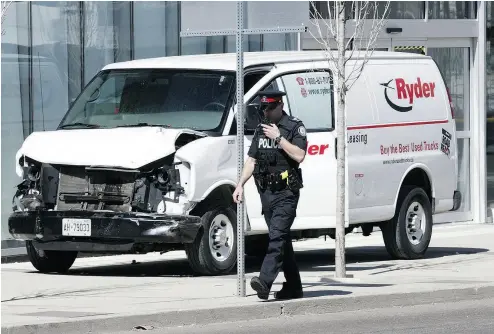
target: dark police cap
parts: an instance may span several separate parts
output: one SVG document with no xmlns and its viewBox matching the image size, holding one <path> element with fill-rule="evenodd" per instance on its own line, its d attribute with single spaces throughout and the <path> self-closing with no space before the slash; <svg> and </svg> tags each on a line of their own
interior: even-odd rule
<svg viewBox="0 0 494 334">
<path fill-rule="evenodd" d="M 260 101 L 262 104 L 277 103 L 282 101 L 282 97 L 286 95 L 286 93 L 281 91 L 275 90 L 264 90 L 266 91 L 261 91 L 257 94 L 260 96 Z"/>
</svg>

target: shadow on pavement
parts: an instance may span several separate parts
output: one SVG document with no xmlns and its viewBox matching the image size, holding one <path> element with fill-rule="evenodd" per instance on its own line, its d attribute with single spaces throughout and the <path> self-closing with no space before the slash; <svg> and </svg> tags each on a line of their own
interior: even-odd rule
<svg viewBox="0 0 494 334">
<path fill-rule="evenodd" d="M 194 275 L 186 259 L 175 259 L 147 262 L 139 262 L 139 255 L 135 255 L 135 263 L 107 265 L 72 269 L 65 275 L 90 276 L 154 277 L 180 277 L 187 276 L 192 277 Z M 391 264 L 387 263 L 372 265 L 373 262 L 388 261 L 391 259 L 383 246 L 377 246 L 375 247 L 360 247 L 348 248 L 346 251 L 346 257 L 347 267 L 349 271 L 360 271 L 380 269 L 384 270 L 399 263 L 407 264 L 410 261 L 395 261 Z M 308 250 L 296 252 L 296 258 L 301 272 L 326 271 L 331 274 L 334 270 L 334 249 L 320 249 L 316 250 Z M 453 256 L 463 254 L 475 254 L 490 251 L 487 249 L 478 248 L 434 247 L 430 247 L 425 257 L 427 259 Z M 258 272 L 262 264 L 262 258 L 256 257 L 246 257 L 246 274 Z M 227 277 L 233 278 L 236 272 L 235 268 Z M 419 259 L 414 263 L 420 263 Z M 31 272 L 38 273 L 36 270 Z"/>
<path fill-rule="evenodd" d="M 395 265 L 397 263 L 409 263 L 409 261 L 403 260 L 398 260 L 391 264 L 387 263 L 372 265 L 373 262 L 380 262 L 392 260 L 383 246 L 365 246 L 346 249 L 346 260 L 348 269 L 352 271 L 360 271 L 380 269 L 385 269 Z M 296 256 L 297 262 L 301 271 L 333 271 L 335 254 L 334 249 L 319 249 L 317 250 L 309 250 L 296 252 Z M 468 254 L 475 254 L 489 251 L 489 249 L 477 248 L 438 247 L 429 247 L 424 259 L 430 259 Z M 262 264 L 262 258 L 252 258 L 249 269 L 252 271 L 259 271 Z"/>
<path fill-rule="evenodd" d="M 311 290 L 309 291 L 304 291 L 304 298 L 313 298 L 327 296 L 337 296 L 348 295 L 352 293 L 353 292 L 348 291 L 338 290 Z"/>
</svg>

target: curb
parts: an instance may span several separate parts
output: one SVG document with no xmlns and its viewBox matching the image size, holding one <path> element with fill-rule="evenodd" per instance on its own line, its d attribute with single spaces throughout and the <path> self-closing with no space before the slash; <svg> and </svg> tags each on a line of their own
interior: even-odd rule
<svg viewBox="0 0 494 334">
<path fill-rule="evenodd" d="M 11 256 L 2 256 L 1 259 L 1 264 L 21 263 L 29 262 L 28 256 L 26 255 L 15 255 Z"/>
<path fill-rule="evenodd" d="M 109 318 L 103 318 L 33 325 L 10 326 L 2 327 L 2 333 L 11 334 L 28 334 L 35 333 L 39 334 L 66 333 L 103 333 L 123 331 L 129 331 L 138 326 L 142 328 L 160 328 L 253 320 L 299 315 L 336 313 L 345 311 L 354 311 L 384 307 L 400 307 L 423 304 L 429 304 L 446 301 L 451 302 L 462 300 L 475 300 L 489 298 L 494 298 L 494 286 L 476 287 L 419 292 L 359 296 L 355 297 L 325 298 L 304 299 L 282 302 L 274 301 L 260 302 L 256 304 L 237 307 L 228 307 L 165 312 L 152 314 L 121 315 Z"/>
</svg>

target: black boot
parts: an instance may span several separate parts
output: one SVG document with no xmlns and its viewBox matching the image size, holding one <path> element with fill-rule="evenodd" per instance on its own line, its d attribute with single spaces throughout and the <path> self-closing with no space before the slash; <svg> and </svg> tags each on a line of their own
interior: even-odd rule
<svg viewBox="0 0 494 334">
<path fill-rule="evenodd" d="M 298 288 L 294 288 L 289 285 L 285 282 L 284 281 L 282 289 L 279 291 L 274 293 L 274 298 L 279 300 L 288 299 L 293 299 L 302 298 L 303 296 L 303 291 L 301 287 Z"/>
<path fill-rule="evenodd" d="M 270 289 L 267 287 L 265 283 L 261 281 L 258 277 L 253 277 L 250 282 L 252 289 L 256 291 L 257 293 L 258 298 L 265 300 L 267 300 L 269 296 Z"/>
</svg>

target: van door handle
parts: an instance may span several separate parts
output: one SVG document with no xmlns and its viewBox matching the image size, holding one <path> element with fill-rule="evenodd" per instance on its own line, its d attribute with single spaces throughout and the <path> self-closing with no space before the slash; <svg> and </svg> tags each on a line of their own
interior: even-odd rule
<svg viewBox="0 0 494 334">
<path fill-rule="evenodd" d="M 334 148 L 335 152 L 334 150 L 335 154 L 335 158 L 337 159 L 338 158 L 337 155 L 337 138 L 335 138 L 335 143 Z"/>
</svg>

